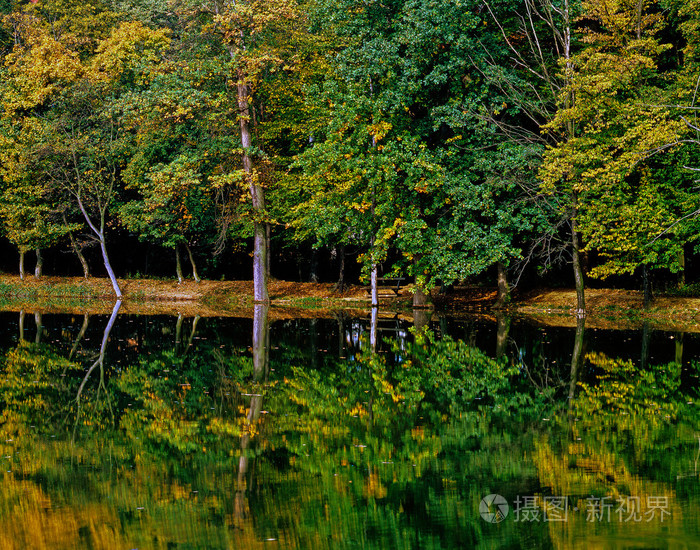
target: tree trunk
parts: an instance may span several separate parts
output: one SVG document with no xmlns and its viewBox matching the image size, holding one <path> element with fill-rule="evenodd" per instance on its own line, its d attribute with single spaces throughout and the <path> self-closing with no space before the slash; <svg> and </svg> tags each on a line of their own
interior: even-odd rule
<svg viewBox="0 0 700 550">
<path fill-rule="evenodd" d="M 572 257 L 577 303 L 576 314 L 585 314 L 585 291 L 583 273 L 581 265 L 580 250 L 579 235 L 577 229 L 577 222 L 574 214 L 571 220 Z"/>
<path fill-rule="evenodd" d="M 190 247 L 186 242 L 185 245 L 188 255 L 189 259 L 192 269 L 193 277 L 195 281 L 195 282 L 200 283 L 201 281 L 200 277 L 199 277 L 197 269 L 192 251 Z"/>
<path fill-rule="evenodd" d="M 123 297 L 115 275 L 110 262 L 105 239 L 104 231 L 106 216 L 106 209 L 100 210 L 100 218 L 99 229 L 93 222 L 79 194 L 76 196 L 80 210 L 86 222 L 99 241 L 104 265 L 109 277 L 118 301 Z M 115 310 L 119 309 L 115 304 Z"/>
<path fill-rule="evenodd" d="M 181 343 L 181 338 L 182 326 L 184 318 L 182 313 L 178 313 L 176 324 L 175 333 L 175 352 L 177 353 Z"/>
<path fill-rule="evenodd" d="M 90 279 L 90 274 L 89 265 L 86 259 L 81 250 L 74 241 L 72 232 L 70 236 L 73 244 L 74 251 L 80 262 L 83 272 L 85 279 Z"/>
<path fill-rule="evenodd" d="M 20 249 L 19 256 L 19 272 L 20 280 L 24 281 L 25 275 L 25 252 L 21 250 Z"/>
<path fill-rule="evenodd" d="M 497 285 L 498 283 L 497 299 L 493 307 L 497 309 L 505 307 L 509 300 L 509 287 L 507 279 L 507 272 L 505 264 L 500 260 L 497 264 Z"/>
<path fill-rule="evenodd" d="M 651 285 L 651 278 L 648 266 L 647 264 L 643 264 L 643 306 L 646 310 L 653 299 L 653 295 Z"/>
<path fill-rule="evenodd" d="M 252 347 L 253 357 L 253 382 L 257 384 L 266 382 L 269 368 L 269 309 L 267 304 L 255 304 L 254 309 Z M 252 475 L 254 460 L 247 448 L 252 444 L 251 429 L 246 429 L 243 433 L 240 446 L 241 450 L 238 466 L 233 514 L 236 520 L 241 521 L 248 517 L 249 507 L 246 498 L 250 491 L 253 479 Z M 252 426 L 258 419 L 262 413 L 263 401 L 263 395 L 257 391 L 252 395 L 246 419 L 247 426 Z"/>
<path fill-rule="evenodd" d="M 675 342 L 675 355 L 674 360 L 677 364 L 682 365 L 683 363 L 684 334 L 683 332 L 682 332 L 676 333 Z"/>
<path fill-rule="evenodd" d="M 335 287 L 335 290 L 342 293 L 345 288 L 345 279 L 344 281 L 345 273 L 345 245 L 339 245 L 338 249 L 339 265 L 339 273 L 338 280 Z"/>
<path fill-rule="evenodd" d="M 253 226 L 253 266 L 254 302 L 261 303 L 269 303 L 268 284 L 269 265 L 268 256 L 268 236 L 267 225 L 264 220 L 265 214 L 265 203 L 263 187 L 253 173 L 253 165 L 250 150 L 252 144 L 249 96 L 250 91 L 245 73 L 239 69 L 238 73 L 237 94 L 241 140 L 243 152 L 242 159 L 244 173 L 249 187 L 252 203 L 254 219 Z M 233 50 L 230 55 L 234 56 Z"/>
<path fill-rule="evenodd" d="M 35 339 L 35 343 L 38 344 L 41 342 L 41 338 L 43 333 L 43 327 L 42 312 L 35 312 L 34 316 L 35 318 L 36 332 Z"/>
<path fill-rule="evenodd" d="M 20 310 L 19 315 L 19 331 L 20 341 L 24 341 L 25 340 L 24 335 L 24 328 L 25 314 L 24 310 Z"/>
<path fill-rule="evenodd" d="M 641 39 L 642 21 L 642 16 L 644 4 L 644 0 L 637 0 L 636 9 L 635 19 L 636 37 L 638 40 Z"/>
<path fill-rule="evenodd" d="M 317 319 L 313 318 L 309 320 L 309 345 L 310 361 L 312 369 L 317 370 L 318 368 L 318 332 Z"/>
<path fill-rule="evenodd" d="M 192 345 L 194 337 L 196 333 L 197 326 L 200 319 L 200 315 L 196 315 L 193 320 L 193 321 L 190 334 L 188 339 L 187 348 L 189 349 Z"/>
<path fill-rule="evenodd" d="M 107 250 L 106 245 L 105 239 L 102 233 L 99 237 L 100 247 L 105 267 L 118 300 L 121 300 L 122 294 L 115 275 L 110 262 Z"/>
<path fill-rule="evenodd" d="M 429 325 L 432 316 L 432 312 L 425 308 L 419 308 L 413 310 L 413 321 L 416 331 L 418 331 Z"/>
<path fill-rule="evenodd" d="M 115 303 L 110 317 L 104 331 L 99 353 L 97 360 L 91 365 L 79 387 L 76 397 L 78 403 L 83 390 L 93 370 L 99 366 L 102 375 L 103 374 L 105 353 L 110 334 L 117 317 L 120 308 L 122 303 L 119 298 Z"/>
<path fill-rule="evenodd" d="M 430 297 L 428 293 L 418 286 L 415 286 L 414 288 L 413 301 L 413 305 L 412 303 L 414 309 L 425 308 L 429 308 L 431 304 Z"/>
<path fill-rule="evenodd" d="M 87 330 L 89 323 L 89 314 L 85 312 L 82 325 L 80 330 L 76 338 L 69 354 L 68 359 L 70 361 L 77 350 Z"/>
<path fill-rule="evenodd" d="M 579 372 L 582 364 L 585 329 L 585 317 L 582 315 L 577 317 L 577 321 L 574 345 L 571 362 L 569 390 L 568 396 L 569 402 L 569 410 L 571 410 L 573 405 L 573 400 L 575 396 L 575 389 L 579 376 Z"/>
<path fill-rule="evenodd" d="M 338 327 L 338 359 L 345 359 L 345 333 L 344 312 L 340 311 L 336 313 L 337 317 Z"/>
<path fill-rule="evenodd" d="M 418 267 L 420 259 L 420 255 L 416 255 L 413 260 L 414 274 L 414 283 L 413 306 L 414 309 L 430 307 L 430 296 L 419 284 Z"/>
<path fill-rule="evenodd" d="M 184 278 L 183 277 L 179 247 L 180 246 L 176 244 L 174 248 L 175 249 L 176 269 L 176 274 L 179 284 L 182 284 Z"/>
<path fill-rule="evenodd" d="M 34 276 L 37 279 L 41 278 L 43 271 L 43 260 L 41 251 L 38 247 L 35 251 L 36 255 L 36 260 Z"/>
<path fill-rule="evenodd" d="M 370 288 L 371 290 L 371 304 L 373 309 L 376 309 L 378 306 L 378 297 L 377 276 L 378 268 L 376 263 L 371 264 Z"/>
<path fill-rule="evenodd" d="M 265 223 L 266 239 L 266 275 L 268 282 L 271 277 L 271 227 L 269 223 Z"/>
<path fill-rule="evenodd" d="M 317 272 L 318 268 L 318 252 L 316 248 L 312 248 L 311 252 L 309 281 L 313 283 L 318 283 L 319 280 Z"/>
<path fill-rule="evenodd" d="M 506 356 L 507 346 L 510 324 L 510 318 L 502 313 L 496 314 L 497 320 L 496 352 L 496 358 L 499 359 Z"/>
<path fill-rule="evenodd" d="M 87 279 L 90 277 L 89 266 L 84 256 L 80 247 L 75 239 L 72 231 L 68 232 L 72 248 L 78 258 L 84 273 L 84 278 Z M 68 225 L 68 222 L 64 213 L 63 218 L 64 225 Z"/>
<path fill-rule="evenodd" d="M 642 328 L 642 337 L 640 359 L 640 365 L 642 370 L 645 370 L 647 368 L 649 356 L 649 348 L 651 332 L 649 327 L 649 323 L 645 321 Z"/>
</svg>

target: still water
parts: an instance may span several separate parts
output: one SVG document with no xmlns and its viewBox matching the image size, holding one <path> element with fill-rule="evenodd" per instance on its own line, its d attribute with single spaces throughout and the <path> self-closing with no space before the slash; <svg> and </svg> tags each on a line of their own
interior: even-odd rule
<svg viewBox="0 0 700 550">
<path fill-rule="evenodd" d="M 575 328 L 541 327 L 522 319 L 377 316 L 357 319 L 341 312 L 314 319 L 285 318 L 283 311 L 258 307 L 243 319 L 125 315 L 116 306 L 110 315 L 0 313 L 0 548 L 176 548 L 611 548 L 700 548 L 700 412 L 698 408 L 700 335 L 652 331 L 595 330 L 580 320 Z"/>
</svg>

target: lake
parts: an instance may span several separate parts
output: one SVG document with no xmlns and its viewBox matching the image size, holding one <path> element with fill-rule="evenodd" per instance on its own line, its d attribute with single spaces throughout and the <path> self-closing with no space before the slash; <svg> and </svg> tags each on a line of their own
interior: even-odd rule
<svg viewBox="0 0 700 550">
<path fill-rule="evenodd" d="M 587 549 L 700 548 L 700 335 L 642 328 L 622 330 L 573 319 L 560 328 L 531 320 L 465 313 L 458 316 L 303 311 L 304 319 L 281 308 L 254 307 L 242 317 L 137 316 L 121 313 L 119 303 L 106 315 L 0 312 L 0 454 L 2 478 L 0 497 L 0 548 L 58 548 L 189 549 L 202 548 L 583 548 Z"/>
</svg>

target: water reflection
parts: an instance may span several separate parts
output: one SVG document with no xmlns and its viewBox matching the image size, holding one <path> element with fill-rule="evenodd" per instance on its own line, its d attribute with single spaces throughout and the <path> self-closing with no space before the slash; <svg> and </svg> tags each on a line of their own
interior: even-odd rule
<svg viewBox="0 0 700 550">
<path fill-rule="evenodd" d="M 288 548 L 592 548 L 697 547 L 700 531 L 700 416 L 697 410 L 698 366 L 694 359 L 699 339 L 694 335 L 600 331 L 578 320 L 575 328 L 536 327 L 501 316 L 495 320 L 435 318 L 423 310 L 404 316 L 374 312 L 361 319 L 338 313 L 327 319 L 285 319 L 261 304 L 246 319 L 124 316 L 117 302 L 110 316 L 3 314 L 0 437 L 4 481 L 0 493 L 0 547 L 5 548 L 247 548 L 273 545 Z M 482 497 L 494 492 L 505 497 L 511 513 L 502 523 L 487 523 L 479 514 Z M 545 521 L 555 497 L 567 497 L 567 521 Z M 515 503 L 532 505 L 527 516 Z"/>
</svg>

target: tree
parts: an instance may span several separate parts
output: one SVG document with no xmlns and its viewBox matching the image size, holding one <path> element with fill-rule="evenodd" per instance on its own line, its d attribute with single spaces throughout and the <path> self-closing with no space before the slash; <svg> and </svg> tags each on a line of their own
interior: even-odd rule
<svg viewBox="0 0 700 550">
<path fill-rule="evenodd" d="M 674 173 L 672 160 L 652 156 L 680 139 L 682 123 L 675 121 L 666 107 L 658 63 L 659 56 L 670 47 L 659 43 L 654 36 L 663 22 L 659 15 L 645 10 L 640 2 L 617 2 L 610 0 L 596 0 L 583 3 L 583 16 L 588 25 L 581 31 L 586 45 L 572 60 L 575 68 L 562 94 L 576 98 L 576 103 L 563 104 L 547 128 L 559 131 L 565 126 L 577 127 L 576 134 L 547 152 L 541 173 L 545 183 L 551 187 L 565 181 L 579 197 L 578 224 L 586 244 L 585 250 L 596 251 L 604 261 L 590 272 L 591 277 L 605 277 L 612 274 L 631 273 L 639 266 L 644 266 L 645 298 L 649 298 L 647 270 L 654 266 L 664 266 L 676 271 L 684 242 L 667 233 L 663 239 L 657 238 L 693 199 L 679 172 Z"/>
<path fill-rule="evenodd" d="M 211 18 L 211 23 L 204 27 L 203 31 L 218 36 L 229 57 L 231 71 L 227 86 L 235 89 L 239 130 L 243 183 L 249 190 L 252 208 L 254 302 L 269 302 L 268 288 L 269 267 L 268 232 L 264 189 L 254 165 L 254 158 L 259 150 L 254 145 L 253 133 L 255 113 L 252 104 L 254 89 L 266 67 L 281 65 L 282 61 L 279 38 L 294 29 L 294 25 L 299 16 L 294 2 L 290 0 L 278 0 L 271 2 L 260 0 L 248 0 L 236 2 L 215 3 L 205 8 Z"/>
<path fill-rule="evenodd" d="M 498 90 L 504 101 L 500 107 L 489 106 L 482 116 L 510 141 L 529 146 L 538 145 L 556 148 L 576 135 L 576 126 L 571 120 L 542 135 L 541 131 L 555 118 L 559 104 L 565 109 L 571 108 L 577 100 L 568 86 L 574 71 L 575 22 L 579 6 L 578 0 L 565 0 L 561 3 L 550 0 L 524 0 L 521 11 L 512 16 L 511 12 L 499 10 L 491 3 L 486 4 L 508 53 L 506 60 L 485 56 L 481 65 L 484 76 L 494 90 Z M 579 200 L 578 189 L 565 179 L 547 187 L 561 219 L 555 222 L 551 235 L 563 225 L 569 226 L 568 249 L 570 253 L 577 296 L 577 312 L 585 314 L 585 299 L 584 280 L 580 254 L 582 246 L 578 224 Z M 552 249 L 548 246 L 544 249 L 549 253 Z M 554 254 L 561 255 L 559 249 Z M 544 242 L 551 242 L 547 237 Z"/>
<path fill-rule="evenodd" d="M 40 276 L 42 267 L 40 250 L 55 244 L 65 235 L 76 228 L 75 224 L 63 223 L 59 192 L 41 179 L 34 154 L 41 141 L 41 128 L 33 114 L 44 112 L 50 102 L 80 74 L 80 66 L 73 53 L 55 40 L 29 8 L 28 12 L 9 15 L 4 18 L 4 24 L 14 26 L 16 46 L 6 57 L 0 94 L 3 110 L 0 122 L 2 137 L 0 152 L 3 186 L 0 210 L 8 238 L 18 247 L 20 254 L 20 277 L 24 279 L 24 255 L 33 248 L 37 255 L 36 277 Z"/>
<path fill-rule="evenodd" d="M 179 247 L 184 246 L 188 254 L 194 279 L 200 281 L 192 250 L 190 246 L 195 240 L 207 238 L 207 229 L 210 235 L 213 228 L 213 204 L 211 195 L 200 173 L 196 171 L 197 165 L 190 159 L 179 157 L 167 165 L 155 165 L 146 175 L 145 181 L 138 187 L 142 198 L 123 205 L 120 210 L 120 216 L 127 228 L 145 238 L 175 250 L 176 260 L 176 271 L 179 282 L 183 281 Z"/>
</svg>

